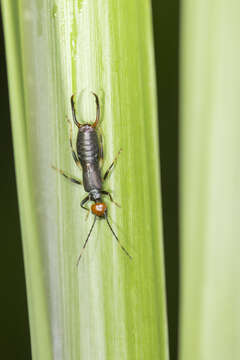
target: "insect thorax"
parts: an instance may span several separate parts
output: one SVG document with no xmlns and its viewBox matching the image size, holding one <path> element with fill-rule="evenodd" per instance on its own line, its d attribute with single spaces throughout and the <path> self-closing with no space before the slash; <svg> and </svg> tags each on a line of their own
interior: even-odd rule
<svg viewBox="0 0 240 360">
<path fill-rule="evenodd" d="M 94 189 L 90 191 L 89 194 L 92 201 L 99 201 L 101 198 L 101 192 L 99 190 L 95 189 Z"/>
</svg>

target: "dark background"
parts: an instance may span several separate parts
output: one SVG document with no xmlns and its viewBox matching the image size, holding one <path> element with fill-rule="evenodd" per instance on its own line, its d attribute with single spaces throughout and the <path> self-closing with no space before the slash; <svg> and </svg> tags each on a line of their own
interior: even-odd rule
<svg viewBox="0 0 240 360">
<path fill-rule="evenodd" d="M 158 94 L 159 126 L 163 207 L 166 275 L 170 350 L 171 360 L 177 360 L 177 339 L 179 295 L 179 248 L 178 203 L 178 76 L 179 22 L 179 1 L 162 2 L 158 0 L 153 0 L 153 15 Z M 0 217 L 2 237 L 0 243 L 0 249 L 1 259 L 0 263 L 1 283 L 1 293 L 0 297 L 1 313 L 0 346 L 2 358 L 7 360 L 20 359 L 26 360 L 31 359 L 29 330 L 28 326 L 27 305 L 19 219 L 14 168 L 11 132 L 4 44 L 2 22 L 0 22 L 0 78 L 1 131 L 0 154 L 1 171 L 0 184 L 0 196 L 1 200 Z"/>
<path fill-rule="evenodd" d="M 1 18 L 0 35 L 0 103 L 1 121 L 0 162 L 1 166 L 0 179 L 0 197 L 1 201 L 0 212 L 0 223 L 1 229 L 0 252 L 1 256 L 0 265 L 1 282 L 0 301 L 0 320 L 1 325 L 0 332 L 0 350 L 2 359 L 11 360 L 27 360 L 31 359 L 30 338 L 28 324 L 27 305 L 22 252 L 19 216 L 18 209 L 12 145 L 9 105 L 5 53 L 2 24 Z"/>
<path fill-rule="evenodd" d="M 157 79 L 159 132 L 161 164 L 162 198 L 165 259 L 166 284 L 167 292 L 167 306 L 169 333 L 170 359 L 177 360 L 178 337 L 177 339 L 178 325 L 179 291 L 179 239 L 178 188 L 178 176 L 179 168 L 178 163 L 179 129 L 178 108 L 179 52 L 179 15 L 180 7 L 179 0 L 167 1 L 152 0 L 153 14 L 153 23 L 155 42 L 155 55 Z"/>
</svg>

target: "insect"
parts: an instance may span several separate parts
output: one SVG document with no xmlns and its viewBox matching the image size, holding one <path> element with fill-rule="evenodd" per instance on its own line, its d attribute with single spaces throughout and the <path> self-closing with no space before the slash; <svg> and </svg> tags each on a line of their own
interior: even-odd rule
<svg viewBox="0 0 240 360">
<path fill-rule="evenodd" d="M 131 260 L 131 256 L 121 243 L 118 238 L 109 222 L 107 205 L 103 201 L 101 197 L 107 195 L 111 201 L 117 205 L 108 191 L 103 190 L 103 183 L 107 178 L 110 172 L 117 160 L 122 150 L 120 150 L 102 178 L 101 174 L 100 163 L 103 159 L 103 149 L 102 136 L 98 133 L 97 129 L 100 117 L 100 105 L 98 96 L 93 92 L 91 93 L 95 96 L 96 108 L 96 118 L 94 123 L 80 123 L 77 121 L 74 101 L 74 95 L 71 96 L 71 104 L 73 120 L 78 129 L 76 144 L 76 153 L 73 147 L 72 140 L 72 126 L 70 121 L 68 120 L 70 124 L 70 145 L 74 161 L 79 168 L 82 168 L 83 182 L 72 176 L 70 176 L 60 169 L 53 166 L 53 168 L 66 178 L 72 182 L 79 185 L 83 185 L 84 189 L 88 194 L 80 203 L 81 207 L 89 213 L 90 211 L 85 205 L 90 201 L 95 202 L 91 205 L 91 212 L 94 216 L 94 220 L 77 261 L 77 265 L 79 264 L 84 250 L 87 244 L 97 219 L 105 219 L 113 235 L 121 248 Z"/>
</svg>

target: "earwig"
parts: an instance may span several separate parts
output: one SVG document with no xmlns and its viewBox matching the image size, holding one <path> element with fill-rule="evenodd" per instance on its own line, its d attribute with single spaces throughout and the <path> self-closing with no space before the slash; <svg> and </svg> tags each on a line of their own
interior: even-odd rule
<svg viewBox="0 0 240 360">
<path fill-rule="evenodd" d="M 76 114 L 74 100 L 74 95 L 71 96 L 71 104 L 73 120 L 78 129 L 76 144 L 76 153 L 73 147 L 72 140 L 72 126 L 70 132 L 70 145 L 74 161 L 78 167 L 82 169 L 83 178 L 83 182 L 76 178 L 68 175 L 63 171 L 53 166 L 54 169 L 60 172 L 60 174 L 69 180 L 79 185 L 83 185 L 84 189 L 88 194 L 80 203 L 81 207 L 89 212 L 89 209 L 85 205 L 89 200 L 94 202 L 91 207 L 91 211 L 94 216 L 94 220 L 81 251 L 77 261 L 77 266 L 80 261 L 96 222 L 97 218 L 106 220 L 108 226 L 119 245 L 126 255 L 132 260 L 132 257 L 121 243 L 108 220 L 108 211 L 107 206 L 102 199 L 102 195 L 107 195 L 111 201 L 117 205 L 114 201 L 110 193 L 102 189 L 103 182 L 107 179 L 110 172 L 117 160 L 122 150 L 121 149 L 103 176 L 101 175 L 100 162 L 103 158 L 103 150 L 102 137 L 98 135 L 97 129 L 100 117 L 100 106 L 98 96 L 93 92 L 91 93 L 95 96 L 96 108 L 96 118 L 94 123 L 79 123 L 76 117 Z"/>
</svg>

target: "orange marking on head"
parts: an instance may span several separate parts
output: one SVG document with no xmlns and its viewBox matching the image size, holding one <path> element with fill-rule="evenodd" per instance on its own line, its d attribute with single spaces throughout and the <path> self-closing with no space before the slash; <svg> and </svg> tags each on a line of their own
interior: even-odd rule
<svg viewBox="0 0 240 360">
<path fill-rule="evenodd" d="M 92 205 L 91 208 L 92 213 L 96 215 L 101 217 L 102 216 L 103 216 L 107 208 L 107 207 L 105 203 L 96 203 Z"/>
</svg>

